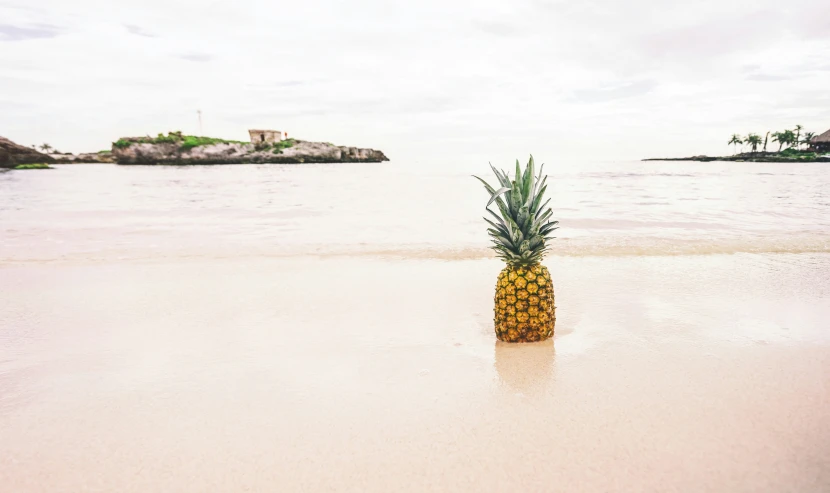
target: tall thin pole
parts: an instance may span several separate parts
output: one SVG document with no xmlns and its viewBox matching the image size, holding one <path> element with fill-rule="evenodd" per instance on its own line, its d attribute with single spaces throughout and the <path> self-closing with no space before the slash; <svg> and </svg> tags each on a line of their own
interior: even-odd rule
<svg viewBox="0 0 830 493">
<path fill-rule="evenodd" d="M 203 136 L 202 123 L 202 112 L 201 110 L 197 110 L 199 122 L 199 136 Z"/>
</svg>

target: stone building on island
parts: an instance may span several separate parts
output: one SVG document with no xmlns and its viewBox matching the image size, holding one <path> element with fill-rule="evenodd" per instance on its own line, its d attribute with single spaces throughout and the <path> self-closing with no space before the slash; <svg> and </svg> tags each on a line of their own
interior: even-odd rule
<svg viewBox="0 0 830 493">
<path fill-rule="evenodd" d="M 276 130 L 270 130 L 250 129 L 249 132 L 251 143 L 255 144 L 279 142 L 288 138 L 287 132 Z"/>
</svg>

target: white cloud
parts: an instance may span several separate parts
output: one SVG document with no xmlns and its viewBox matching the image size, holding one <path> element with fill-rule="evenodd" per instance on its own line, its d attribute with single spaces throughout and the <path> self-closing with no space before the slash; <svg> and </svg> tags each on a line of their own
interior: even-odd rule
<svg viewBox="0 0 830 493">
<path fill-rule="evenodd" d="M 187 53 L 178 55 L 178 58 L 194 62 L 207 62 L 212 60 L 213 56 L 208 54 L 202 53 Z"/>
<path fill-rule="evenodd" d="M 134 34 L 138 36 L 153 38 L 158 37 L 146 31 L 141 27 L 136 25 L 130 24 L 124 24 L 124 28 L 125 27 L 129 33 Z"/>
<path fill-rule="evenodd" d="M 533 0 L 509 2 L 425 0 L 420 2 L 366 1 L 249 2 L 242 6 L 228 2 L 133 0 L 104 4 L 91 0 L 8 0 L 0 3 L 0 134 L 24 143 L 46 141 L 64 150 L 98 150 L 120 136 L 176 130 L 197 131 L 196 109 L 203 110 L 205 134 L 244 139 L 248 127 L 277 127 L 301 138 L 380 148 L 397 160 L 507 159 L 528 154 L 567 158 L 629 159 L 650 156 L 728 152 L 725 143 L 731 133 L 763 132 L 801 123 L 814 132 L 830 128 L 829 84 L 830 8 L 824 0 L 794 0 L 785 5 L 769 0 L 706 0 L 687 4 L 654 0 L 572 2 Z"/>
<path fill-rule="evenodd" d="M 58 36 L 61 33 L 58 27 L 47 24 L 39 24 L 18 26 L 0 23 L 0 41 L 20 41 L 32 39 L 51 38 Z"/>
</svg>

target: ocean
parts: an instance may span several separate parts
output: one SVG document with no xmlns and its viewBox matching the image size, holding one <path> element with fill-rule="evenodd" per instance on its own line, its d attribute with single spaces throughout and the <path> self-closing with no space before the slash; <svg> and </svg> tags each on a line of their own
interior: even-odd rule
<svg viewBox="0 0 830 493">
<path fill-rule="evenodd" d="M 491 255 L 483 215 L 488 196 L 472 173 L 495 183 L 487 163 L 465 169 L 392 163 L 371 164 L 194 166 L 178 167 L 67 165 L 42 173 L 7 172 L 0 175 L 0 262 L 75 261 L 193 257 L 331 255 L 448 259 L 485 258 Z M 550 203 L 561 226 L 550 252 L 556 256 L 639 256 L 731 253 L 830 252 L 830 175 L 825 164 L 630 162 L 571 165 L 547 165 Z"/>
</svg>

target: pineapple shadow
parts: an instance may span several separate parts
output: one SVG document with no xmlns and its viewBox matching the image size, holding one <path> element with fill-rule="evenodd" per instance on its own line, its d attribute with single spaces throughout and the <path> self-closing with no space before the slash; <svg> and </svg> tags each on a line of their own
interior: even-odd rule
<svg viewBox="0 0 830 493">
<path fill-rule="evenodd" d="M 531 343 L 511 343 L 496 341 L 494 350 L 495 352 L 494 365 L 502 388 L 512 393 L 520 393 L 526 395 L 540 394 L 550 387 L 554 379 L 555 361 L 555 350 L 553 338 L 541 342 Z"/>
</svg>

